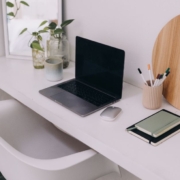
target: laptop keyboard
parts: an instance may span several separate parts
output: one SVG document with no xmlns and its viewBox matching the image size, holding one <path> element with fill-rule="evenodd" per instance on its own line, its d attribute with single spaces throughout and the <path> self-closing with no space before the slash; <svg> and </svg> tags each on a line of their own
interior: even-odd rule
<svg viewBox="0 0 180 180">
<path fill-rule="evenodd" d="M 111 102 L 116 99 L 107 95 L 92 88 L 81 83 L 77 81 L 71 81 L 64 84 L 59 85 L 58 87 L 59 87 L 85 100 L 97 106 L 100 106 Z"/>
</svg>

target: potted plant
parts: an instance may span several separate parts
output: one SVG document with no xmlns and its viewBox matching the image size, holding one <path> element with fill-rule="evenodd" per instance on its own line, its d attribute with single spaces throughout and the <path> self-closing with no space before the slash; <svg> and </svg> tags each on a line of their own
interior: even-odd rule
<svg viewBox="0 0 180 180">
<path fill-rule="evenodd" d="M 50 32 L 50 39 L 51 40 L 47 41 L 47 56 L 48 58 L 61 59 L 63 60 L 63 68 L 67 68 L 69 64 L 69 45 L 68 40 L 67 40 L 65 35 L 64 34 L 64 28 L 68 25 L 74 21 L 74 19 L 64 21 L 58 28 L 58 26 L 55 22 L 51 22 L 48 26 L 44 28 L 45 31 L 49 30 Z"/>
<path fill-rule="evenodd" d="M 49 31 L 45 30 L 41 30 L 30 33 L 27 28 L 25 28 L 20 32 L 19 36 L 20 35 L 27 31 L 28 32 L 31 34 L 31 39 L 30 39 L 28 44 L 32 50 L 33 65 L 35 69 L 42 69 L 44 68 L 45 54 L 43 45 L 42 41 L 42 37 L 41 35 L 42 33 L 46 33 Z M 40 27 L 46 24 L 47 22 L 48 21 L 44 21 L 38 26 Z"/>
</svg>

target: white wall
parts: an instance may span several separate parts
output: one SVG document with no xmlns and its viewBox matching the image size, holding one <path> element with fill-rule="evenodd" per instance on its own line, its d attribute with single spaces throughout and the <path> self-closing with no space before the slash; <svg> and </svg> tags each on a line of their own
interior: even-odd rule
<svg viewBox="0 0 180 180">
<path fill-rule="evenodd" d="M 75 36 L 80 36 L 113 46 L 119 48 L 124 49 L 126 53 L 125 64 L 125 71 L 124 80 L 128 82 L 137 86 L 141 86 L 142 82 L 137 71 L 137 68 L 140 67 L 147 78 L 148 78 L 148 74 L 146 68 L 147 64 L 151 62 L 152 51 L 155 40 L 159 32 L 164 25 L 171 19 L 180 13 L 180 0 L 153 0 L 149 1 L 139 0 L 73 0 L 64 0 L 64 19 L 74 18 L 76 20 L 67 28 L 67 33 L 71 46 L 71 59 L 74 60 L 75 58 Z M 0 56 L 4 55 L 4 47 L 2 15 L 2 1 L 0 1 Z"/>
<path fill-rule="evenodd" d="M 71 46 L 71 57 L 74 61 L 75 57 L 74 54 L 75 48 L 75 37 L 76 35 L 80 36 L 103 43 L 119 48 L 124 49 L 126 53 L 125 64 L 125 75 L 124 80 L 128 82 L 137 86 L 142 86 L 142 82 L 136 68 L 140 67 L 147 78 L 148 78 L 147 68 L 147 64 L 151 63 L 152 55 L 152 51 L 155 40 L 158 34 L 164 25 L 171 19 L 180 13 L 180 1 L 178 0 L 107 0 L 64 0 L 64 18 L 67 19 L 74 18 L 75 20 L 67 29 L 68 36 Z"/>
<path fill-rule="evenodd" d="M 4 43 L 3 30 L 3 25 L 2 12 L 2 1 L 0 1 L 0 56 L 4 56 L 5 55 L 4 48 Z"/>
</svg>

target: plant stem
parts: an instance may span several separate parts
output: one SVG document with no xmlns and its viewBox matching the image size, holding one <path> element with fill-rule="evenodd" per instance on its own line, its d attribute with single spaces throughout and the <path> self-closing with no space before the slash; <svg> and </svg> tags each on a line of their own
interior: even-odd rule
<svg viewBox="0 0 180 180">
<path fill-rule="evenodd" d="M 18 8 L 17 0 L 15 0 L 16 7 L 15 18 L 20 8 L 20 4 Z"/>
<path fill-rule="evenodd" d="M 10 19 L 9 17 L 9 21 L 10 20 L 14 19 L 16 16 L 20 8 L 20 4 L 18 8 L 17 0 L 15 0 L 16 10 L 16 11 L 13 18 Z"/>
<path fill-rule="evenodd" d="M 59 33 L 59 35 L 58 42 L 59 40 L 58 45 L 58 50 L 60 47 L 60 42 L 61 38 Z"/>
</svg>

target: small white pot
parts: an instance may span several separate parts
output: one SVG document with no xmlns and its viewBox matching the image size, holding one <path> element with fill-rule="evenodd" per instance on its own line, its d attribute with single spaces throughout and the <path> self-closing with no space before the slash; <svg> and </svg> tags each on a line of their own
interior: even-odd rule
<svg viewBox="0 0 180 180">
<path fill-rule="evenodd" d="M 47 59 L 45 62 L 45 75 L 47 80 L 52 81 L 59 81 L 63 79 L 63 60 L 61 59 L 57 59 L 51 58 L 53 59 Z"/>
</svg>

